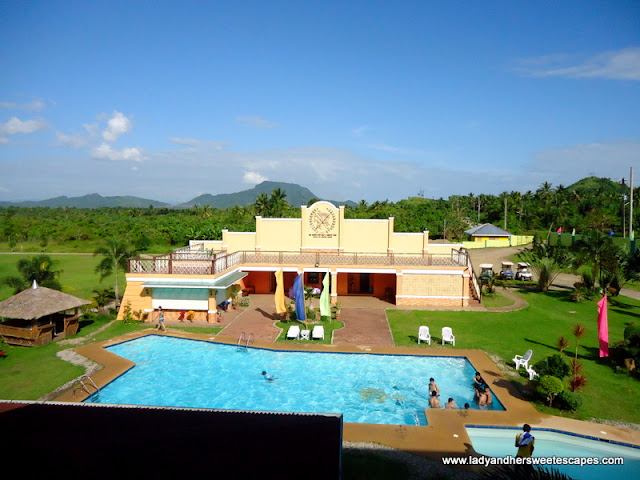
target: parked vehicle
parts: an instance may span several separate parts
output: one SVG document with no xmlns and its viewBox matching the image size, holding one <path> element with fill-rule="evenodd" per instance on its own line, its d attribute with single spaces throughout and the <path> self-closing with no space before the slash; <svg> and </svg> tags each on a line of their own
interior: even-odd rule
<svg viewBox="0 0 640 480">
<path fill-rule="evenodd" d="M 501 278 L 506 280 L 510 280 L 514 278 L 514 266 L 513 262 L 507 261 L 503 261 L 502 264 L 502 268 L 500 274 Z"/>
<path fill-rule="evenodd" d="M 480 272 L 479 278 L 480 282 L 486 282 L 494 278 L 495 273 L 494 273 L 492 264 L 480 264 L 481 274 Z"/>
<path fill-rule="evenodd" d="M 515 277 L 516 280 L 527 281 L 532 281 L 532 273 L 530 269 L 530 264 L 526 262 L 519 262 L 517 265 L 517 271 Z"/>
</svg>

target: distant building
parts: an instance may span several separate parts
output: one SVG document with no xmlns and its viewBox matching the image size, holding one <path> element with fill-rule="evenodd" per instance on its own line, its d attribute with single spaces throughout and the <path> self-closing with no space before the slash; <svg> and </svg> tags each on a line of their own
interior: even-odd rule
<svg viewBox="0 0 640 480">
<path fill-rule="evenodd" d="M 472 228 L 464 232 L 468 237 L 469 240 L 477 242 L 483 242 L 487 240 L 509 240 L 514 234 L 487 223 Z"/>
</svg>

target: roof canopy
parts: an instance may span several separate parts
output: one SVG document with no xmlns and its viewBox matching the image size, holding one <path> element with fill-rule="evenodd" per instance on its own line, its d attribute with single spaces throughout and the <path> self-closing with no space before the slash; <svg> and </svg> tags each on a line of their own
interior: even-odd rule
<svg viewBox="0 0 640 480">
<path fill-rule="evenodd" d="M 227 288 L 248 275 L 249 274 L 241 271 L 236 271 L 222 276 L 218 278 L 214 279 L 161 279 L 149 281 L 142 284 L 142 288 L 183 288 L 206 289 L 214 289 L 218 290 Z"/>
<path fill-rule="evenodd" d="M 0 317 L 28 320 L 37 319 L 55 313 L 75 308 L 80 306 L 92 304 L 88 301 L 56 290 L 38 286 L 34 281 L 33 287 L 23 291 L 1 302 L 0 303 Z"/>
</svg>

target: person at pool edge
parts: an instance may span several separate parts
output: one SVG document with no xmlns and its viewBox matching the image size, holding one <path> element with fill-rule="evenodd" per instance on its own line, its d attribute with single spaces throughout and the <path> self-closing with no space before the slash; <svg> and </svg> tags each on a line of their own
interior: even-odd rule
<svg viewBox="0 0 640 480">
<path fill-rule="evenodd" d="M 155 328 L 158 330 L 163 329 L 161 330 L 166 331 L 166 328 L 164 324 L 165 319 L 163 310 L 161 306 L 159 306 L 158 319 L 158 326 Z"/>
<path fill-rule="evenodd" d="M 429 399 L 429 403 L 432 408 L 441 408 L 440 400 L 438 398 L 437 393 L 434 389 L 431 393 L 431 398 Z"/>
<path fill-rule="evenodd" d="M 276 378 L 272 376 L 265 371 L 263 371 L 262 374 L 265 379 L 269 381 L 272 381 Z"/>
<path fill-rule="evenodd" d="M 535 437 L 531 433 L 531 428 L 529 424 L 523 424 L 523 433 L 517 434 L 515 441 L 515 445 L 518 449 L 516 457 L 526 458 L 531 457 L 534 451 L 534 447 Z"/>
<path fill-rule="evenodd" d="M 447 403 L 445 404 L 445 408 L 448 409 L 452 409 L 456 408 L 455 405 L 454 399 L 453 398 L 449 398 Z"/>
</svg>

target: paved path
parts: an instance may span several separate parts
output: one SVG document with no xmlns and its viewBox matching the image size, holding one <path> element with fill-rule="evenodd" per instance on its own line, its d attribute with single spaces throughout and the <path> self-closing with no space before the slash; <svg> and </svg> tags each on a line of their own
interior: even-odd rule
<svg viewBox="0 0 640 480">
<path fill-rule="evenodd" d="M 380 309 L 356 308 L 342 308 L 340 321 L 344 322 L 344 328 L 333 331 L 333 344 L 344 344 L 374 346 L 394 346 L 393 340 L 385 311 Z"/>
</svg>

